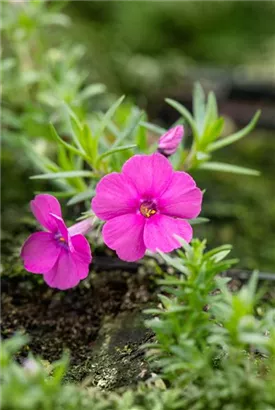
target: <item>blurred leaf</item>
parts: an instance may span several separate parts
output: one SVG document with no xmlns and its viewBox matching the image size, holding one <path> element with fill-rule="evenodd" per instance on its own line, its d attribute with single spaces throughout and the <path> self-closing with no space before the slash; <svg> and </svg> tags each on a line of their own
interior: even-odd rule
<svg viewBox="0 0 275 410">
<path fill-rule="evenodd" d="M 169 99 L 165 99 L 165 100 L 168 104 L 174 108 L 180 113 L 190 126 L 191 128 L 195 139 L 197 140 L 199 135 L 198 132 L 198 130 L 194 120 L 190 112 L 181 104 L 174 100 L 167 98 Z"/>
<path fill-rule="evenodd" d="M 166 133 L 166 129 L 156 125 L 150 123 L 145 121 L 141 121 L 140 124 L 140 126 L 145 128 L 150 131 L 159 135 L 164 135 L 162 134 Z"/>
<path fill-rule="evenodd" d="M 249 175 L 259 176 L 260 172 L 259 171 L 243 167 L 224 163 L 218 162 L 205 162 L 207 163 L 200 164 L 199 169 L 209 170 L 225 172 L 238 174 Z"/>
<path fill-rule="evenodd" d="M 137 131 L 136 138 L 136 142 L 138 149 L 142 152 L 146 152 L 147 148 L 147 135 L 145 127 L 141 126 L 139 126 Z"/>
<path fill-rule="evenodd" d="M 82 135 L 83 137 L 82 142 L 84 146 L 85 143 L 86 151 L 88 152 L 91 164 L 92 165 L 94 165 L 98 154 L 98 140 L 92 134 L 90 127 L 85 122 L 83 129 Z"/>
<path fill-rule="evenodd" d="M 121 104 L 125 98 L 125 96 L 121 96 L 109 109 L 105 114 L 102 120 L 101 121 L 98 131 L 96 133 L 96 138 L 99 138 L 102 134 L 107 126 L 109 122 L 115 113 L 118 108 Z"/>
<path fill-rule="evenodd" d="M 213 123 L 217 120 L 218 116 L 218 112 L 216 98 L 214 93 L 212 92 L 210 92 L 208 96 L 208 99 L 206 108 L 206 112 L 204 122 L 204 129 L 203 134 L 205 133 L 206 129 L 210 127 L 212 123 Z"/>
<path fill-rule="evenodd" d="M 133 112 L 129 122 L 130 123 L 126 125 L 125 129 L 121 134 L 116 140 L 112 146 L 112 148 L 114 148 L 120 145 L 124 140 L 129 138 L 135 130 L 136 128 L 139 124 L 140 120 L 143 115 L 143 113 L 138 111 L 139 112 Z"/>
<path fill-rule="evenodd" d="M 66 142 L 59 136 L 54 127 L 53 124 L 50 124 L 50 127 L 51 133 L 53 137 L 54 138 L 66 148 L 73 153 L 82 157 L 87 160 L 89 160 L 89 159 L 86 154 L 79 150 L 77 148 Z"/>
<path fill-rule="evenodd" d="M 69 115 L 71 125 L 72 129 L 72 133 L 73 139 L 79 150 L 84 153 L 82 143 L 81 145 L 82 135 L 82 127 L 80 123 L 75 115 Z"/>
<path fill-rule="evenodd" d="M 58 191 L 48 191 L 47 189 L 47 194 L 49 194 L 56 197 L 57 198 L 68 198 L 74 195 L 75 195 L 75 191 L 64 191 L 66 192 Z M 39 194 L 44 193 L 44 191 L 34 191 L 35 195 Z"/>
<path fill-rule="evenodd" d="M 90 85 L 80 92 L 78 97 L 81 101 L 95 96 L 104 93 L 106 90 L 106 86 L 103 84 L 97 83 L 99 84 L 94 84 Z"/>
<path fill-rule="evenodd" d="M 59 145 L 58 148 L 58 163 L 62 169 L 67 171 L 72 170 L 72 165 L 67 155 L 67 152 L 63 146 L 64 145 Z"/>
<path fill-rule="evenodd" d="M 208 151 L 213 151 L 224 147 L 231 144 L 247 135 L 247 134 L 253 130 L 258 120 L 261 113 L 261 112 L 262 111 L 258 110 L 248 125 L 241 130 L 230 136 L 224 138 L 211 144 L 208 148 Z"/>
<path fill-rule="evenodd" d="M 12 68 L 16 66 L 16 62 L 15 58 L 4 58 L 6 59 L 2 59 L 1 64 L 1 70 L 6 71 L 8 71 L 12 69 Z"/>
<path fill-rule="evenodd" d="M 46 13 L 42 16 L 40 17 L 42 18 L 41 20 L 42 24 L 49 25 L 58 25 L 62 26 L 67 27 L 70 25 L 70 19 L 67 15 L 59 13 Z"/>
<path fill-rule="evenodd" d="M 39 175 L 31 176 L 30 179 L 49 179 L 66 178 L 85 177 L 89 177 L 93 178 L 94 177 L 94 173 L 90 171 L 87 171 L 84 170 L 80 171 L 68 171 L 64 172 L 48 173 Z"/>
<path fill-rule="evenodd" d="M 187 221 L 191 224 L 189 225 L 196 225 L 200 224 L 207 223 L 211 220 L 207 219 L 209 218 L 199 217 L 198 218 L 190 219 Z"/>
<path fill-rule="evenodd" d="M 204 121 L 205 113 L 205 95 L 202 87 L 200 83 L 195 83 L 193 95 L 193 109 L 194 117 L 197 127 L 200 136 L 203 132 Z"/>
<path fill-rule="evenodd" d="M 69 206 L 74 205 L 76 204 L 92 198 L 95 194 L 95 190 L 89 189 L 89 190 L 77 194 L 70 199 L 67 204 Z"/>
<path fill-rule="evenodd" d="M 113 154 L 118 152 L 123 151 L 134 148 L 136 148 L 136 144 L 130 144 L 132 145 L 127 145 L 115 148 L 116 149 L 112 149 L 100 155 L 97 159 L 96 164 L 96 169 L 98 165 L 104 158 L 105 158 Z"/>
</svg>

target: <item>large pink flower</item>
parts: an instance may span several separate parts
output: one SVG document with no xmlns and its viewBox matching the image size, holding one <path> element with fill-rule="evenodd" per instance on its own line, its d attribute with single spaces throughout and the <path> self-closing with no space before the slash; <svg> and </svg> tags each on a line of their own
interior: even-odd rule
<svg viewBox="0 0 275 410">
<path fill-rule="evenodd" d="M 89 270 L 89 265 L 92 259 L 89 243 L 83 235 L 91 226 L 91 221 L 85 221 L 74 225 L 68 230 L 62 218 L 60 204 L 56 198 L 47 194 L 39 194 L 31 203 L 31 208 L 33 213 L 37 220 L 47 231 L 34 233 L 27 239 L 22 248 L 21 253 L 25 269 L 33 273 L 43 274 L 45 281 L 49 286 L 63 290 L 74 287 L 83 279 L 87 277 Z"/>
<path fill-rule="evenodd" d="M 157 153 L 150 155 L 136 155 L 129 159 L 124 165 L 121 173 L 112 173 L 102 178 L 96 188 L 96 195 L 92 201 L 92 209 L 98 217 L 106 222 L 103 228 L 103 238 L 108 247 L 116 251 L 117 255 L 123 260 L 134 261 L 143 257 L 146 250 L 169 252 L 180 247 L 179 241 L 175 238 L 175 234 L 189 242 L 192 238 L 192 229 L 190 225 L 185 219 L 196 218 L 201 211 L 202 193 L 197 187 L 191 176 L 184 172 L 174 172 L 170 163 L 163 155 Z"/>
</svg>

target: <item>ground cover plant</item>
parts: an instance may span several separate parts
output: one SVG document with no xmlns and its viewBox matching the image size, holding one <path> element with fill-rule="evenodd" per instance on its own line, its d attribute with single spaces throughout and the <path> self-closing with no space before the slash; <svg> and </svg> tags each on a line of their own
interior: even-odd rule
<svg viewBox="0 0 275 410">
<path fill-rule="evenodd" d="M 124 99 L 117 100 L 111 108 L 95 122 L 95 131 L 91 130 L 69 110 L 72 141 L 66 142 L 51 125 L 51 130 L 66 158 L 54 172 L 46 172 L 33 178 L 60 179 L 65 182 L 60 187 L 71 194 L 73 204 L 83 202 L 89 205 L 78 222 L 67 229 L 62 217 L 60 204 L 52 194 L 38 193 L 30 204 L 33 214 L 46 231 L 34 233 L 25 241 L 20 254 L 26 269 L 30 272 L 42 275 L 48 286 L 62 290 L 77 286 L 89 274 L 89 265 L 92 261 L 90 246 L 84 235 L 88 236 L 95 254 L 103 242 L 114 251 L 123 262 L 134 262 L 141 259 L 145 253 L 154 261 L 154 272 L 162 257 L 165 274 L 157 282 L 161 289 L 159 306 L 145 309 L 146 325 L 150 331 L 150 343 L 145 343 L 142 348 L 147 357 L 146 378 L 135 387 L 108 393 L 97 389 L 104 386 L 99 379 L 95 389 L 94 378 L 84 378 L 80 384 L 62 383 L 68 364 L 67 356 L 52 364 L 30 356 L 22 360 L 22 349 L 18 357 L 21 364 L 14 361 L 14 356 L 27 340 L 16 335 L 2 344 L 2 365 L 5 371 L 2 378 L 3 408 L 53 408 L 145 409 L 150 408 L 269 409 L 275 408 L 273 389 L 274 376 L 275 314 L 271 306 L 257 311 L 262 295 L 257 293 L 257 272 L 253 275 L 248 284 L 235 293 L 227 287 L 228 279 L 219 276 L 238 261 L 226 258 L 232 246 L 226 245 L 206 251 L 206 242 L 193 238 L 192 224 L 207 222 L 199 216 L 203 202 L 203 192 L 187 171 L 212 169 L 218 172 L 235 172 L 257 176 L 258 172 L 236 165 L 211 161 L 212 152 L 245 136 L 254 126 L 258 117 L 258 112 L 248 126 L 231 136 L 219 138 L 224 119 L 218 116 L 214 93 L 209 94 L 207 104 L 201 86 L 197 84 L 194 90 L 194 118 L 182 105 L 172 100 L 167 101 L 183 116 L 170 129 L 164 130 L 145 121 L 144 113 L 140 113 L 122 132 L 117 130 L 114 119 Z M 193 143 L 184 147 L 184 129 L 188 123 L 193 133 Z M 82 183 L 73 185 L 79 192 L 67 190 L 66 182 L 75 178 Z M 79 158 L 83 160 L 80 169 L 74 171 L 73 165 Z M 147 130 L 161 136 L 150 142 Z M 71 160 L 70 171 L 64 169 L 64 163 Z M 177 248 L 177 256 L 167 255 Z M 10 394 L 11 386 L 16 386 L 14 395 Z M 132 137 L 137 144 L 130 144 Z"/>
<path fill-rule="evenodd" d="M 49 27 L 56 33 L 70 26 L 70 20 L 63 12 L 60 2 L 25 1 L 13 5 L 4 4 L 5 24 L 1 26 L 8 49 L 4 54 L 2 69 L 5 76 L 3 122 L 5 155 L 13 155 L 19 163 L 23 156 L 23 169 L 31 167 L 33 174 L 28 182 L 24 174 L 19 188 L 26 192 L 15 205 L 20 208 L 20 218 L 12 225 L 13 213 L 7 208 L 3 244 L 2 283 L 2 340 L 0 356 L 1 368 L 1 408 L 15 410 L 71 409 L 120 410 L 220 409 L 275 410 L 275 328 L 274 289 L 262 282 L 264 275 L 254 270 L 247 281 L 229 279 L 232 267 L 239 267 L 232 248 L 213 227 L 212 220 L 231 206 L 223 202 L 217 187 L 228 175 L 235 174 L 239 179 L 225 185 L 231 198 L 235 186 L 248 193 L 247 208 L 252 194 L 246 180 L 255 185 L 266 179 L 256 170 L 243 165 L 236 157 L 216 154 L 223 148 L 231 150 L 253 131 L 261 114 L 258 110 L 244 128 L 228 132 L 227 119 L 219 113 L 215 92 L 206 93 L 199 83 L 194 83 L 192 112 L 175 99 L 167 98 L 164 102 L 178 117 L 167 125 L 153 122 L 148 113 L 124 96 L 118 97 L 108 93 L 101 83 L 87 83 L 93 74 L 81 71 L 82 47 L 71 48 L 69 42 L 55 48 L 46 35 Z M 205 238 L 212 228 L 217 247 L 209 246 Z M 219 197 L 220 207 L 215 209 L 206 199 L 212 196 Z M 268 258 L 273 242 L 266 239 L 265 247 Z M 233 195 L 232 208 L 238 203 L 238 195 Z M 242 217 L 241 207 L 237 209 L 238 218 Z M 26 196 L 33 198 L 28 206 Z"/>
</svg>

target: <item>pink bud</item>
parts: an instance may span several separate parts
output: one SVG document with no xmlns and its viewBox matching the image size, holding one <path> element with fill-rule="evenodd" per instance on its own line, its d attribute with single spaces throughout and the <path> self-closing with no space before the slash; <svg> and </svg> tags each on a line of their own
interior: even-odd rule
<svg viewBox="0 0 275 410">
<path fill-rule="evenodd" d="M 175 153 L 181 142 L 184 134 L 184 129 L 182 125 L 179 125 L 173 128 L 172 128 L 160 137 L 158 147 L 158 151 L 162 154 L 166 156 L 169 156 Z"/>
</svg>

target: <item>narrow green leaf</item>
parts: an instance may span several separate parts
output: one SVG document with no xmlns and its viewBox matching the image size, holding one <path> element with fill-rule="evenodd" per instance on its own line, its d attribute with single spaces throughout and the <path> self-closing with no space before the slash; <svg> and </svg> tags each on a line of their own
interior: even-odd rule
<svg viewBox="0 0 275 410">
<path fill-rule="evenodd" d="M 72 196 L 75 195 L 75 191 L 67 191 L 63 192 L 59 191 L 47 191 L 47 194 L 49 194 L 56 197 L 57 198 L 67 198 Z M 40 194 L 45 192 L 42 191 L 35 191 L 34 193 L 35 195 Z"/>
<path fill-rule="evenodd" d="M 209 128 L 210 127 L 212 123 L 216 121 L 218 118 L 218 112 L 216 98 L 214 93 L 212 92 L 210 92 L 208 96 L 208 97 L 205 116 L 204 121 L 203 131 L 202 135 L 204 134 L 208 127 Z"/>
<path fill-rule="evenodd" d="M 223 117 L 219 117 L 218 119 L 209 124 L 209 125 L 206 129 L 202 138 L 201 139 L 200 143 L 201 141 L 200 147 L 207 147 L 209 143 L 210 143 L 216 139 L 218 138 L 222 131 L 224 124 L 224 119 Z"/>
<path fill-rule="evenodd" d="M 206 253 L 205 252 L 204 258 L 206 259 L 210 258 L 219 253 L 225 251 L 231 251 L 232 249 L 232 245 L 226 244 L 224 245 L 222 245 L 211 250 Z"/>
<path fill-rule="evenodd" d="M 84 170 L 80 171 L 72 171 L 60 172 L 43 174 L 39 175 L 31 176 L 30 179 L 52 179 L 65 178 L 86 177 L 94 177 L 94 173 L 90 171 L 87 171 Z"/>
<path fill-rule="evenodd" d="M 32 144 L 24 137 L 19 140 L 22 145 L 22 147 L 28 158 L 32 161 L 36 168 L 43 172 L 47 172 L 47 170 L 51 167 L 54 171 L 58 171 L 59 167 L 53 162 L 46 157 L 45 157 L 41 155 L 38 156 L 34 149 Z"/>
<path fill-rule="evenodd" d="M 123 151 L 134 148 L 136 148 L 136 144 L 130 144 L 132 145 L 127 145 L 115 148 L 116 149 L 112 149 L 104 153 L 99 156 L 96 162 L 96 169 L 97 167 L 97 166 L 102 160 L 103 159 L 113 154 L 118 152 Z"/>
<path fill-rule="evenodd" d="M 64 145 L 59 145 L 58 148 L 58 163 L 62 170 L 68 171 L 73 169 L 71 162 L 67 155 L 67 150 L 62 146 Z"/>
<path fill-rule="evenodd" d="M 98 83 L 99 84 L 94 84 L 90 85 L 83 90 L 79 95 L 79 99 L 82 100 L 86 100 L 84 99 L 90 98 L 103 93 L 106 91 L 106 87 L 104 84 Z"/>
<path fill-rule="evenodd" d="M 94 196 L 95 192 L 96 191 L 91 189 L 84 192 L 79 193 L 74 196 L 68 201 L 67 205 L 69 206 L 74 205 L 76 204 L 92 198 Z"/>
<path fill-rule="evenodd" d="M 85 140 L 86 150 L 90 160 L 91 164 L 94 165 L 98 152 L 98 140 L 93 136 L 90 128 L 86 122 L 83 127 L 83 140 Z"/>
<path fill-rule="evenodd" d="M 179 125 L 185 125 L 185 121 L 184 119 L 180 117 L 180 118 L 173 123 L 170 128 L 173 128 Z"/>
<path fill-rule="evenodd" d="M 198 130 L 195 122 L 190 112 L 181 104 L 174 100 L 167 98 L 169 99 L 165 99 L 165 100 L 168 104 L 174 108 L 180 113 L 190 126 L 194 135 L 195 139 L 198 139 L 199 133 L 198 135 Z"/>
<path fill-rule="evenodd" d="M 209 222 L 209 219 L 207 218 L 201 217 L 197 217 L 199 218 L 190 219 L 187 221 L 191 224 L 189 225 L 196 225 L 205 223 Z"/>
<path fill-rule="evenodd" d="M 125 130 L 121 133 L 120 137 L 116 139 L 116 140 L 112 146 L 112 149 L 117 147 L 126 139 L 130 137 L 135 130 L 137 126 L 138 126 L 142 116 L 143 116 L 143 112 L 133 112 L 129 122 L 125 128 Z"/>
<path fill-rule="evenodd" d="M 109 109 L 105 114 L 104 117 L 103 117 L 98 130 L 96 134 L 96 138 L 99 138 L 102 134 L 107 126 L 109 122 L 115 113 L 118 108 L 121 104 L 125 98 L 125 96 L 121 96 Z"/>
<path fill-rule="evenodd" d="M 261 113 L 261 112 L 262 111 L 258 110 L 248 125 L 241 130 L 229 136 L 218 141 L 214 142 L 208 147 L 208 151 L 213 151 L 224 147 L 231 144 L 247 135 L 247 134 L 253 130 L 258 120 Z"/>
<path fill-rule="evenodd" d="M 193 108 L 194 118 L 197 126 L 198 132 L 201 135 L 203 131 L 203 127 L 205 114 L 205 94 L 202 87 L 200 83 L 195 83 L 193 95 Z"/>
<path fill-rule="evenodd" d="M 136 136 L 136 142 L 138 149 L 142 152 L 146 152 L 147 148 L 147 135 L 145 127 L 139 126 Z"/>
<path fill-rule="evenodd" d="M 199 169 L 200 169 L 225 172 L 238 174 L 249 175 L 259 176 L 260 172 L 259 171 L 243 167 L 219 162 L 208 162 L 200 164 Z"/>
<path fill-rule="evenodd" d="M 67 27 L 70 25 L 70 18 L 64 14 L 60 13 L 48 13 L 48 15 L 45 11 L 45 13 L 42 17 L 42 22 L 44 25 L 48 25 L 52 26 L 53 24 L 62 26 Z"/>
<path fill-rule="evenodd" d="M 71 115 L 69 116 L 72 129 L 72 137 L 75 143 L 80 151 L 83 152 L 83 147 L 81 143 L 82 137 L 82 127 L 75 115 Z"/>
<path fill-rule="evenodd" d="M 120 132 L 118 128 L 114 123 L 114 122 L 110 120 L 106 128 L 107 128 L 107 129 L 116 139 L 119 138 L 120 134 Z"/>
<path fill-rule="evenodd" d="M 141 121 L 140 124 L 141 127 L 143 127 L 148 130 L 159 135 L 166 133 L 166 129 L 156 125 L 150 123 L 145 121 Z"/>
<path fill-rule="evenodd" d="M 75 147 L 70 144 L 69 144 L 62 139 L 57 133 L 53 124 L 50 124 L 50 130 L 53 137 L 54 138 L 65 147 L 70 151 L 75 154 L 80 156 L 87 160 L 89 159 L 86 154 L 82 152 Z"/>
</svg>

